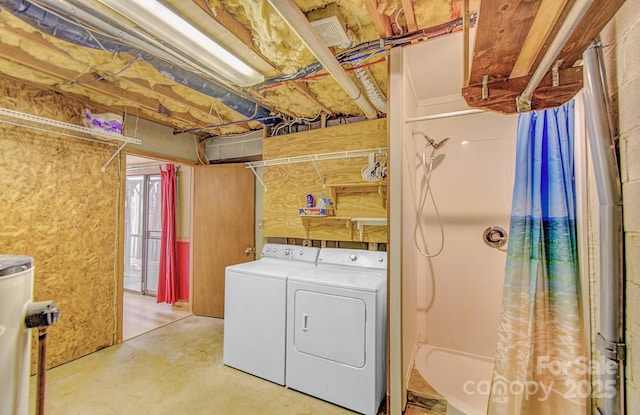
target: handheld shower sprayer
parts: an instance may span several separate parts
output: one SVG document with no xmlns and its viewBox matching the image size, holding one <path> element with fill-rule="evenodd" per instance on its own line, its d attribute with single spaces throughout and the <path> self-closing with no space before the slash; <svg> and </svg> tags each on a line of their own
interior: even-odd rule
<svg viewBox="0 0 640 415">
<path fill-rule="evenodd" d="M 412 133 L 414 135 L 422 135 L 433 148 L 434 150 L 438 150 L 442 148 L 446 143 L 449 139 L 448 137 L 437 143 L 425 133 L 423 132 L 414 130 Z"/>
<path fill-rule="evenodd" d="M 449 140 L 448 136 L 439 142 L 437 142 L 421 131 L 413 130 L 412 135 L 422 135 L 427 142 L 422 152 L 423 181 L 424 186 L 420 192 L 419 201 L 416 214 L 416 221 L 414 229 L 414 244 L 420 254 L 427 258 L 438 256 L 443 251 L 445 237 L 443 224 L 431 187 L 431 176 L 435 166 L 436 152 L 443 147 Z M 430 195 L 434 211 L 438 219 L 438 223 L 440 230 L 440 234 L 441 238 L 439 248 L 434 252 L 429 250 L 423 216 L 424 208 Z M 431 147 L 430 156 L 428 156 L 429 151 L 427 147 Z M 442 154 L 440 158 L 445 157 Z"/>
</svg>

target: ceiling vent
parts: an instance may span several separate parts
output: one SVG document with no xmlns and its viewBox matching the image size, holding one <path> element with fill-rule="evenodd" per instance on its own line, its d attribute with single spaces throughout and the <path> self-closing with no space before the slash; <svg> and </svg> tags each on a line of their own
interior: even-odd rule
<svg viewBox="0 0 640 415">
<path fill-rule="evenodd" d="M 325 18 L 311 22 L 310 22 L 313 27 L 328 48 L 329 47 L 343 45 L 344 48 L 351 43 L 351 42 L 345 30 L 340 24 L 339 19 L 335 16 Z"/>
<path fill-rule="evenodd" d="M 346 48 L 350 46 L 352 41 L 345 31 L 347 27 L 336 4 L 332 3 L 324 8 L 312 11 L 307 14 L 311 24 L 327 47 L 338 46 L 342 48 Z"/>
</svg>

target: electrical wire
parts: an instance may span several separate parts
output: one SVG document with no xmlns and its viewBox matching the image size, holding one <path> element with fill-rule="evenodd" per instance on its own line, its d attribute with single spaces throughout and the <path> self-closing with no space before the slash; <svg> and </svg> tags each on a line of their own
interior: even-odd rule
<svg viewBox="0 0 640 415">
<path fill-rule="evenodd" d="M 414 229 L 414 244 L 421 255 L 427 258 L 437 257 L 443 250 L 445 241 L 445 237 L 443 224 L 431 187 L 431 178 L 433 170 L 433 164 L 437 148 L 430 143 L 427 143 L 424 148 L 422 154 L 423 177 L 425 182 L 425 185 L 420 194 L 420 203 L 416 215 L 416 223 Z M 439 247 L 435 253 L 429 253 L 424 227 L 421 220 L 426 202 L 430 194 L 433 207 L 436 215 L 440 230 L 441 242 Z M 427 150 L 430 146 L 432 149 L 428 162 L 427 160 Z M 420 235 L 420 240 L 417 239 Z"/>
<path fill-rule="evenodd" d="M 362 59 L 361 54 L 366 58 L 374 55 L 385 52 L 391 48 L 405 46 L 417 41 L 423 41 L 447 34 L 462 30 L 462 19 L 459 18 L 431 28 L 423 29 L 408 33 L 403 33 L 385 38 L 367 41 L 349 48 L 336 55 L 335 58 L 343 65 Z M 302 68 L 295 73 L 276 77 L 265 80 L 261 85 L 257 87 L 258 92 L 280 86 L 288 81 L 302 80 L 307 81 L 324 77 L 330 75 L 327 73 L 317 74 L 324 68 L 318 61 L 306 67 Z M 473 25 L 477 22 L 477 14 L 470 15 L 470 24 Z M 355 70 L 361 68 L 361 66 L 352 67 L 345 70 Z M 382 59 L 368 65 L 386 61 Z"/>
</svg>

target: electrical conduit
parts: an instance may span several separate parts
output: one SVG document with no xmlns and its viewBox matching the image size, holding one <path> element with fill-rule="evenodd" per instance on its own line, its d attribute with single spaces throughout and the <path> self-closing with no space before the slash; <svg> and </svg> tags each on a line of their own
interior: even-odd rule
<svg viewBox="0 0 640 415">
<path fill-rule="evenodd" d="M 624 375 L 624 367 L 621 363 L 624 359 L 623 295 L 622 234 L 622 200 L 620 180 L 607 110 L 607 104 L 601 69 L 601 60 L 596 46 L 592 45 L 583 55 L 584 61 L 585 102 L 588 133 L 599 203 L 600 277 L 600 332 L 598 336 L 598 346 L 603 364 L 600 365 L 598 384 L 603 387 L 598 412 L 604 415 L 616 415 L 624 413 L 624 389 L 621 385 Z M 610 390 L 615 386 L 615 394 Z"/>
</svg>

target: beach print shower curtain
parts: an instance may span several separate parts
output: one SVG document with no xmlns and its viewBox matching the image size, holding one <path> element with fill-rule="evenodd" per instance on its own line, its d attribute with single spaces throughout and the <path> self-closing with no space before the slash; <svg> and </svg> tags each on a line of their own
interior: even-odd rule
<svg viewBox="0 0 640 415">
<path fill-rule="evenodd" d="M 590 385 L 587 381 L 588 363 L 585 356 L 584 333 L 581 313 L 580 286 L 577 257 L 575 210 L 573 142 L 574 138 L 574 103 L 572 101 L 558 108 L 523 113 L 519 117 L 516 150 L 516 170 L 504 288 L 494 371 L 488 407 L 488 415 L 541 415 L 548 414 L 577 415 L 586 413 L 586 401 Z"/>
</svg>

